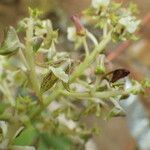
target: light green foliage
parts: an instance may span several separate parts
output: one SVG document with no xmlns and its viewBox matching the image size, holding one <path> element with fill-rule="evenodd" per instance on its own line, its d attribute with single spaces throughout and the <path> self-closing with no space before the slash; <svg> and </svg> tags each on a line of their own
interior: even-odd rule
<svg viewBox="0 0 150 150">
<path fill-rule="evenodd" d="M 17 29 L 10 27 L 5 37 L 0 49 L 0 55 L 6 55 L 0 57 L 0 117 L 1 122 L 0 127 L 0 141 L 1 139 L 0 149 L 20 149 L 57 150 L 83 149 L 85 143 L 93 134 L 99 131 L 94 122 L 90 129 L 81 121 L 83 117 L 92 115 L 100 119 L 108 119 L 115 116 L 126 114 L 119 104 L 122 97 L 143 92 L 143 87 L 149 87 L 149 83 L 145 81 L 141 84 L 135 80 L 131 82 L 132 86 L 127 89 L 125 87 L 126 79 L 119 75 L 118 79 L 111 83 L 113 72 L 109 73 L 106 64 L 105 51 L 107 48 L 107 44 L 111 41 L 125 40 L 131 38 L 139 23 L 133 15 L 131 10 L 135 11 L 134 7 L 130 5 L 129 9 L 121 8 L 121 5 L 108 1 L 106 6 L 102 0 L 93 0 L 92 5 L 89 9 L 85 11 L 85 18 L 96 21 L 96 26 L 104 35 L 99 34 L 99 39 L 80 23 L 80 19 L 74 15 L 74 26 L 68 28 L 68 39 L 67 44 L 71 41 L 75 48 L 81 48 L 85 50 L 84 58 L 77 57 L 77 60 L 71 58 L 71 54 L 67 52 L 62 52 L 59 44 L 60 40 L 58 35 L 59 29 L 54 30 L 50 20 L 41 20 L 38 16 L 42 13 L 37 10 L 29 9 L 30 16 L 21 20 L 18 24 Z M 23 32 L 25 36 L 21 43 L 17 34 L 19 32 Z M 135 28 L 131 31 L 131 26 Z M 58 44 L 59 51 L 56 49 Z M 74 52 L 74 49 L 69 52 Z M 124 78 L 118 81 L 121 77 Z"/>
<path fill-rule="evenodd" d="M 2 55 L 6 55 L 14 53 L 20 48 L 21 48 L 21 44 L 16 33 L 15 29 L 12 27 L 11 26 L 8 30 L 7 32 L 6 30 L 4 37 L 4 41 L 1 45 L 0 50 L 0 54 Z"/>
<path fill-rule="evenodd" d="M 106 4 L 108 5 L 106 6 L 100 6 L 95 9 L 96 8 L 92 7 L 86 10 L 84 13 L 91 16 L 95 20 L 97 21 L 96 26 L 98 28 L 100 28 L 104 30 L 108 30 L 112 28 L 113 30 L 112 40 L 114 41 L 130 39 L 135 39 L 135 37 L 133 34 L 137 29 L 137 28 L 140 23 L 140 21 L 136 19 L 136 18 L 134 15 L 136 11 L 136 5 L 135 5 L 131 3 L 127 9 L 121 7 L 121 4 L 116 3 L 112 2 L 110 2 Z M 94 0 L 93 0 L 93 4 L 94 2 Z"/>
</svg>

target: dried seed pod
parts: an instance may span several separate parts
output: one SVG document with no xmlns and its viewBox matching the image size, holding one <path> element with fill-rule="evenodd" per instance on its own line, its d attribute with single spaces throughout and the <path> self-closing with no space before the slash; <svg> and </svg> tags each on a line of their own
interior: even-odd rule
<svg viewBox="0 0 150 150">
<path fill-rule="evenodd" d="M 130 73 L 130 71 L 125 69 L 117 69 L 118 70 L 114 70 L 112 73 L 113 75 L 110 81 L 111 82 L 113 83 L 120 79 L 121 79 L 129 75 Z"/>
<path fill-rule="evenodd" d="M 113 83 L 120 79 L 121 79 L 129 75 L 130 73 L 130 71 L 125 69 L 117 69 L 115 70 L 110 72 L 106 74 L 101 78 L 104 78 L 108 76 L 108 75 L 112 75 L 111 79 L 110 80 L 111 83 Z"/>
<path fill-rule="evenodd" d="M 43 93 L 50 89 L 57 81 L 58 79 L 53 73 L 51 70 L 43 79 L 42 83 L 41 84 L 41 93 Z"/>
</svg>

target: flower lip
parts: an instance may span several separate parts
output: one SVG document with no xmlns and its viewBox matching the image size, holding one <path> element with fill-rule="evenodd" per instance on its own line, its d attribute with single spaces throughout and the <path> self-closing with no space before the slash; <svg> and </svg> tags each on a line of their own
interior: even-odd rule
<svg viewBox="0 0 150 150">
<path fill-rule="evenodd" d="M 82 36 L 86 35 L 85 34 L 85 29 L 83 25 L 82 25 L 80 20 L 78 16 L 79 15 L 73 15 L 72 17 L 71 15 L 71 20 L 72 20 L 75 26 L 77 35 Z"/>
</svg>

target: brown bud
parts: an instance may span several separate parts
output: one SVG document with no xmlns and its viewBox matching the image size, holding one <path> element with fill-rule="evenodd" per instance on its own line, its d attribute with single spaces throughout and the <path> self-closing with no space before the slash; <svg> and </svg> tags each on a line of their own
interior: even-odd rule
<svg viewBox="0 0 150 150">
<path fill-rule="evenodd" d="M 76 28 L 77 35 L 82 36 L 86 35 L 85 34 L 85 29 L 83 25 L 82 25 L 78 16 L 77 15 L 73 15 L 71 18 L 71 19 L 73 22 Z"/>
</svg>

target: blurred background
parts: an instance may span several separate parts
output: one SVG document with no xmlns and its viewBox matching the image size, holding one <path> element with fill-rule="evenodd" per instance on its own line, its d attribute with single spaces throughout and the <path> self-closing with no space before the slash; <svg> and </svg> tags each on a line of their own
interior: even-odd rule
<svg viewBox="0 0 150 150">
<path fill-rule="evenodd" d="M 139 119 L 145 119 L 149 120 L 150 100 L 150 91 L 147 90 L 145 96 L 136 97 L 138 101 L 138 107 L 140 104 L 140 110 L 137 106 L 137 102 L 130 111 L 129 116 L 125 117 L 118 117 L 114 118 L 107 122 L 105 121 L 99 121 L 100 126 L 101 130 L 101 135 L 94 136 L 94 141 L 96 144 L 97 150 L 136 150 L 141 141 L 139 137 L 143 137 L 147 136 L 146 133 L 150 132 L 149 126 L 139 126 L 138 129 L 142 129 L 137 137 L 132 131 L 135 127 L 135 126 L 140 124 L 141 120 Z M 107 53 L 108 60 L 113 63 L 114 67 L 124 67 L 128 68 L 131 72 L 131 77 L 136 79 L 140 81 L 145 78 L 150 79 L 150 0 L 133 0 L 131 1 L 137 4 L 139 11 L 138 15 L 142 22 L 141 28 L 138 33 L 139 40 L 133 43 L 129 41 L 117 44 L 113 49 L 110 48 Z M 29 6 L 33 8 L 38 8 L 43 11 L 44 11 L 43 18 L 48 18 L 52 20 L 55 28 L 61 28 L 62 30 L 66 30 L 66 25 L 69 24 L 69 19 L 72 14 L 77 14 L 81 15 L 83 9 L 90 5 L 90 0 L 0 0 L 0 41 L 2 41 L 3 35 L 3 31 L 8 25 L 16 26 L 17 21 L 26 16 L 27 16 L 27 11 Z M 115 0 L 121 2 L 126 6 L 131 0 Z M 136 118 L 136 125 L 131 118 L 133 113 L 138 114 L 133 118 Z M 91 119 L 87 119 L 86 121 L 89 127 L 91 123 Z M 140 148 L 143 150 L 150 150 L 150 146 L 146 148 Z M 144 141 L 149 139 L 150 142 L 150 135 Z M 140 116 L 142 118 L 137 118 Z M 134 125 L 134 128 L 131 126 Z"/>
</svg>

